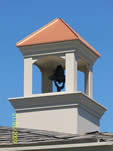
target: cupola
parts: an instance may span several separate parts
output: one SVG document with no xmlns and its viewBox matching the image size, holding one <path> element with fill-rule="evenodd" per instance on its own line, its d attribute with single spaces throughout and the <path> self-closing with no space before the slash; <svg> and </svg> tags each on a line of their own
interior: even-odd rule
<svg viewBox="0 0 113 151">
<path fill-rule="evenodd" d="M 19 127 L 26 128 L 42 129 L 47 130 L 62 132 L 77 134 L 92 131 L 99 131 L 100 123 L 100 119 L 106 110 L 105 108 L 93 100 L 93 66 L 96 61 L 101 55 L 91 46 L 77 33 L 67 24 L 61 19 L 56 19 L 51 22 L 40 29 L 34 32 L 16 44 L 22 53 L 24 57 L 24 97 L 14 98 L 10 98 L 9 101 L 11 102 L 17 113 L 17 122 Z M 32 94 L 32 65 L 35 64 L 40 70 L 42 74 L 42 94 Z M 78 70 L 84 73 L 85 78 L 84 79 L 85 87 L 84 92 L 79 92 L 77 88 L 77 72 Z M 54 81 L 56 86 L 57 86 L 58 92 L 54 92 L 52 88 L 52 81 Z M 59 92 L 64 86 L 65 84 L 65 92 Z M 58 85 L 62 82 L 62 86 Z"/>
</svg>

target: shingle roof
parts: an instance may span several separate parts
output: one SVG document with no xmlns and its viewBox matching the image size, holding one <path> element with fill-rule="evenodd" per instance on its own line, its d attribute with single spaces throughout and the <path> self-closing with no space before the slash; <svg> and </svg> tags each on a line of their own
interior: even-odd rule
<svg viewBox="0 0 113 151">
<path fill-rule="evenodd" d="M 54 132 L 42 130 L 40 130 L 17 128 L 18 134 L 18 142 L 17 144 L 13 144 L 12 141 L 12 128 L 8 127 L 0 127 L 0 147 L 7 146 L 20 146 L 41 145 L 45 145 L 68 144 L 88 143 L 93 142 L 107 142 L 112 141 L 113 143 L 113 133 L 103 132 L 104 133 L 96 132 L 92 132 L 81 135 L 66 134 L 64 133 Z"/>
<path fill-rule="evenodd" d="M 18 47 L 33 45 L 45 43 L 59 42 L 69 40 L 78 40 L 87 47 L 95 54 L 99 57 L 100 57 L 100 54 L 90 45 L 76 32 L 67 24 L 61 19 L 59 18 L 54 20 L 53 21 L 36 31 L 31 34 L 23 39 L 24 40 L 19 41 L 16 45 Z"/>
</svg>

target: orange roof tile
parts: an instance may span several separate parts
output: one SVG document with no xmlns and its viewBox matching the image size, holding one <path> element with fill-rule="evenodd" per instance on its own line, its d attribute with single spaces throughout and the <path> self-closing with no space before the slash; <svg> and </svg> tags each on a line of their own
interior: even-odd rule
<svg viewBox="0 0 113 151">
<path fill-rule="evenodd" d="M 34 32 L 17 43 L 16 44 L 17 47 L 19 47 L 33 45 L 45 43 L 60 42 L 60 41 L 73 40 L 77 39 L 79 40 L 87 47 L 92 51 L 99 57 L 101 55 L 91 46 L 77 33 L 68 25 L 61 19 L 59 18 L 57 19 L 56 19 L 51 22 L 38 30 Z"/>
</svg>

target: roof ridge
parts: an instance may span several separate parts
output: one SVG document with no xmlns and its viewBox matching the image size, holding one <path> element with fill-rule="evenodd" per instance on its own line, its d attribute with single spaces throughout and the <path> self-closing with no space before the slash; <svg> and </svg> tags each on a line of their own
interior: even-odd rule
<svg viewBox="0 0 113 151">
<path fill-rule="evenodd" d="M 95 54 L 96 52 L 98 56 L 102 56 L 89 44 L 88 43 L 88 42 L 81 37 L 76 31 L 72 29 L 69 25 L 65 23 L 63 19 L 60 18 L 63 23 L 73 32 L 75 36 L 77 36 L 80 41 L 85 45 L 87 45 L 92 49 Z"/>
<path fill-rule="evenodd" d="M 73 29 L 66 23 L 65 23 L 63 19 L 59 18 L 71 31 L 73 34 L 79 38 L 79 34 L 78 33 L 73 30 L 75 29 Z"/>
<path fill-rule="evenodd" d="M 58 18 L 56 18 L 50 22 L 42 27 L 33 32 L 27 36 L 23 39 L 16 43 L 16 47 L 17 46 L 21 43 L 22 43 L 31 38 L 35 35 L 42 31 L 43 29 L 48 27 L 51 23 L 56 23 L 54 22 L 58 20 Z"/>
</svg>

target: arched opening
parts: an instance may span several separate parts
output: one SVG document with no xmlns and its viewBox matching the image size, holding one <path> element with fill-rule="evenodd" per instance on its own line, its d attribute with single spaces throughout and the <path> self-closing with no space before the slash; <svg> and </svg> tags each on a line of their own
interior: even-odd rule
<svg viewBox="0 0 113 151">
<path fill-rule="evenodd" d="M 35 67 L 34 65 L 33 68 L 33 94 L 40 93 L 56 92 L 57 92 L 57 89 L 54 83 L 55 82 L 53 82 L 48 78 L 52 75 L 53 75 L 58 65 L 61 65 L 64 69 L 65 67 L 65 63 L 64 59 L 58 56 L 45 56 L 43 57 L 39 58 L 41 59 L 34 60 Z M 64 88 L 62 91 L 63 91 L 66 89 Z M 37 85 L 38 83 L 38 87 Z"/>
<path fill-rule="evenodd" d="M 41 73 L 39 69 L 36 65 L 33 64 L 32 67 L 32 77 L 33 75 L 32 82 L 32 94 L 36 94 L 41 93 Z"/>
<path fill-rule="evenodd" d="M 59 66 L 59 61 L 61 65 L 65 68 L 65 60 L 61 58 L 54 56 L 55 57 L 51 56 L 53 57 L 43 57 L 35 62 L 34 61 L 33 68 L 33 73 L 32 88 L 32 94 L 46 93 L 47 92 L 43 92 L 42 83 L 43 76 L 42 71 L 46 71 L 45 72 L 48 70 L 52 71 L 50 75 L 45 75 L 48 77 L 43 77 L 46 79 L 44 81 L 46 80 L 46 82 L 48 78 L 51 74 L 53 74 L 57 66 L 58 64 Z M 77 86 L 78 84 L 77 88 L 79 92 L 80 91 L 84 93 L 84 72 L 82 72 L 79 70 L 78 69 L 77 75 L 78 79 L 77 77 Z M 53 81 L 52 83 L 52 92 L 57 92 L 57 89 Z M 46 87 L 48 83 L 44 82 L 44 83 L 44 87 Z M 65 91 L 65 85 L 64 88 L 60 91 Z M 64 71 L 65 73 L 65 70 Z M 66 77 L 66 74 L 65 75 Z"/>
</svg>

